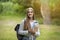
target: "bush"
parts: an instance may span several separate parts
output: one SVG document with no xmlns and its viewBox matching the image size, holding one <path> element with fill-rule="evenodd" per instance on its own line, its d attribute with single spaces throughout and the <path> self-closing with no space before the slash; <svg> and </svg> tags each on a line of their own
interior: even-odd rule
<svg viewBox="0 0 60 40">
<path fill-rule="evenodd" d="M 3 7 L 1 3 L 0 4 L 0 14 L 3 10 Z"/>
<path fill-rule="evenodd" d="M 24 12 L 24 7 L 23 6 L 18 4 L 18 3 L 12 3 L 12 2 L 3 2 L 0 4 L 1 6 L 0 6 L 0 12 L 2 12 L 3 15 L 20 15 L 26 13 Z M 1 10 L 3 10 L 3 11 L 1 11 Z M 3 7 L 3 8 L 2 7 Z M 2 8 L 2 9 L 1 9 Z"/>
<path fill-rule="evenodd" d="M 52 24 L 56 25 L 60 25 L 60 19 L 55 18 L 55 19 L 52 20 Z"/>
</svg>

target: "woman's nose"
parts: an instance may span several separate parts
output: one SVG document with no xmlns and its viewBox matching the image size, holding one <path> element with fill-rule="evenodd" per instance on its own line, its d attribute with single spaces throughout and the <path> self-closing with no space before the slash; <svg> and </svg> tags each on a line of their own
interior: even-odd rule
<svg viewBox="0 0 60 40">
<path fill-rule="evenodd" d="M 29 13 L 30 16 L 32 13 Z"/>
</svg>

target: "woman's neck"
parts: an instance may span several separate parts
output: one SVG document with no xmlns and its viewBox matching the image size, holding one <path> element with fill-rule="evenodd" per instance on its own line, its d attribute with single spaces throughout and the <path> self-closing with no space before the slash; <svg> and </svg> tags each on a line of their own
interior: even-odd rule
<svg viewBox="0 0 60 40">
<path fill-rule="evenodd" d="M 33 18 L 29 18 L 29 20 L 27 17 L 27 21 L 28 20 L 32 22 L 33 20 Z"/>
<path fill-rule="evenodd" d="M 31 17 L 30 19 L 31 23 L 33 20 Z"/>
</svg>

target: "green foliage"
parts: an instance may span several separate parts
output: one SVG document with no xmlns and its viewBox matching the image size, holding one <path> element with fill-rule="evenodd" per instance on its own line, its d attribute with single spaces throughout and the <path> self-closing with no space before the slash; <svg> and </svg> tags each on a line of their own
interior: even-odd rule
<svg viewBox="0 0 60 40">
<path fill-rule="evenodd" d="M 33 4 L 33 8 L 34 8 L 35 16 L 37 19 L 40 19 L 41 18 L 40 4 L 38 2 L 35 1 Z M 39 17 L 40 17 L 40 18 Z"/>
<path fill-rule="evenodd" d="M 52 19 L 52 24 L 55 25 L 60 25 L 60 19 L 56 18 L 54 19 Z"/>
<path fill-rule="evenodd" d="M 8 0 L 0 0 L 2 2 L 6 2 L 10 0 Z"/>
<path fill-rule="evenodd" d="M 43 23 L 43 18 L 42 18 L 40 10 L 42 9 L 40 9 L 41 5 L 40 1 L 44 2 L 44 3 L 48 1 L 50 9 L 51 15 L 51 19 L 53 20 L 51 20 L 53 24 L 55 23 L 56 24 L 60 24 L 59 19 L 60 21 L 59 17 L 60 19 L 60 0 L 45 0 L 47 1 L 41 0 L 0 0 L 0 15 L 14 15 L 19 16 L 17 15 L 21 16 L 25 16 L 26 15 L 25 11 L 27 7 L 32 6 L 34 9 L 35 13 L 35 17 L 38 21 L 39 19 L 40 24 L 41 23 Z M 57 22 L 55 19 L 57 19 L 58 18 Z M 42 22 L 40 22 L 40 21 L 41 21 Z"/>
<path fill-rule="evenodd" d="M 59 25 L 60 25 L 60 20 L 59 22 L 60 18 L 60 0 L 50 0 L 49 3 L 51 14 L 52 24 Z"/>
<path fill-rule="evenodd" d="M 0 4 L 0 14 L 3 10 L 3 7 L 1 3 Z"/>
<path fill-rule="evenodd" d="M 16 3 L 15 4 L 11 2 L 2 2 L 0 8 L 1 6 L 0 11 L 0 13 L 1 11 L 3 15 L 15 15 L 24 14 L 24 7 L 23 6 Z M 3 7 L 3 8 L 2 9 L 2 7 Z M 3 10 L 3 11 L 2 12 L 2 10 Z"/>
<path fill-rule="evenodd" d="M 9 2 L 4 2 L 6 3 L 2 3 L 3 7 L 3 13 L 9 12 L 7 11 L 13 12 L 12 6 L 13 8 L 13 3 Z"/>
<path fill-rule="evenodd" d="M 50 6 L 51 15 L 53 15 L 50 17 L 58 18 L 60 14 L 60 4 L 59 0 L 50 0 L 49 4 Z M 55 14 L 56 14 L 56 15 L 55 16 Z"/>
</svg>

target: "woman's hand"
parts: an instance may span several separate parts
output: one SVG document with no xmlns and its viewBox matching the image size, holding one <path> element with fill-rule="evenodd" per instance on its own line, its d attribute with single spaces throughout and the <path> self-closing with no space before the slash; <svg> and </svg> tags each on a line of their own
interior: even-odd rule
<svg viewBox="0 0 60 40">
<path fill-rule="evenodd" d="M 36 31 L 37 33 L 38 28 L 36 27 L 33 29 L 29 28 L 28 31 L 33 35 L 35 35 Z"/>
<path fill-rule="evenodd" d="M 33 29 L 29 28 L 28 30 L 30 33 L 35 34 L 35 31 Z"/>
</svg>

